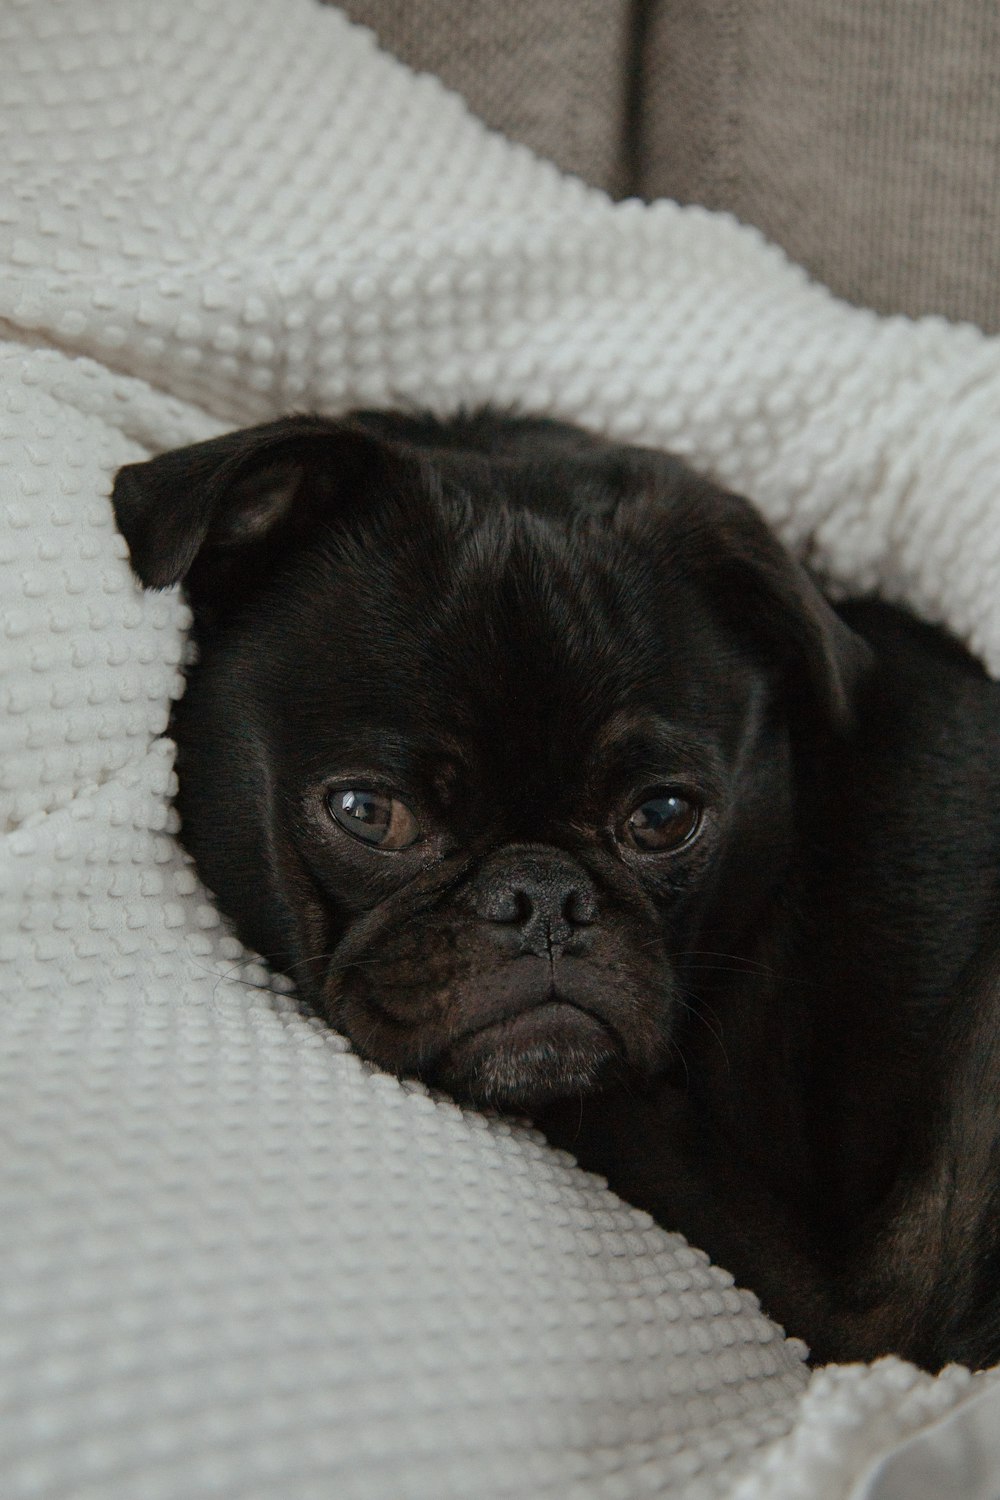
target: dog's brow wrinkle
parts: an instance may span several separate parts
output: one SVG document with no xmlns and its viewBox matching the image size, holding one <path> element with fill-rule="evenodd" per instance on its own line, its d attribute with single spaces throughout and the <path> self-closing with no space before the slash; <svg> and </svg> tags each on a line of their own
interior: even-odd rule
<svg viewBox="0 0 1000 1500">
<path fill-rule="evenodd" d="M 604 722 L 595 737 L 595 747 L 604 750 L 609 749 L 615 742 L 648 730 L 658 722 L 646 713 L 630 712 L 626 710 L 619 710 Z"/>
<path fill-rule="evenodd" d="M 444 757 L 436 766 L 432 780 L 433 788 L 442 803 L 449 804 L 453 799 L 457 785 L 461 775 L 461 770 L 457 760 Z"/>
</svg>

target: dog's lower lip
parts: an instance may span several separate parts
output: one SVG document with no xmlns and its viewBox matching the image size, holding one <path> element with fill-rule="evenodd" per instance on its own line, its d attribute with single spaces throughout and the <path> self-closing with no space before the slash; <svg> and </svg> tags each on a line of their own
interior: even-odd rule
<svg viewBox="0 0 1000 1500">
<path fill-rule="evenodd" d="M 536 1004 L 527 1006 L 517 1013 L 469 1030 L 453 1041 L 448 1050 L 453 1056 L 457 1050 L 469 1047 L 479 1048 L 493 1036 L 503 1036 L 509 1040 L 520 1039 L 521 1034 L 545 1030 L 571 1019 L 574 1025 L 582 1025 L 590 1029 L 599 1029 L 616 1048 L 619 1040 L 610 1025 L 594 1012 L 572 1000 L 556 995 Z"/>
<path fill-rule="evenodd" d="M 551 996 L 466 1032 L 443 1051 L 437 1066 L 437 1078 L 445 1087 L 477 1102 L 522 1110 L 533 1109 L 567 1093 L 580 1094 L 608 1071 L 621 1051 L 615 1032 L 600 1016 L 573 1001 Z"/>
</svg>

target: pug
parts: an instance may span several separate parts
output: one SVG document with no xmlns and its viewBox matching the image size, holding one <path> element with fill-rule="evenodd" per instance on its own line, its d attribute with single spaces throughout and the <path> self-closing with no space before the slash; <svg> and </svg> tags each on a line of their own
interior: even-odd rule
<svg viewBox="0 0 1000 1500">
<path fill-rule="evenodd" d="M 234 928 L 371 1062 L 484 1107 L 526 1113 L 623 1195 L 724 1262 L 819 1359 L 868 1358 L 891 1350 L 928 1366 L 1000 1360 L 1000 691 L 953 639 L 872 599 L 831 604 L 750 504 L 663 453 L 611 443 L 560 422 L 484 411 L 440 421 L 413 413 L 360 411 L 341 419 L 297 415 L 125 467 L 115 479 L 113 506 L 141 584 L 159 590 L 182 582 L 193 611 L 194 663 L 174 717 L 183 841 Z"/>
</svg>

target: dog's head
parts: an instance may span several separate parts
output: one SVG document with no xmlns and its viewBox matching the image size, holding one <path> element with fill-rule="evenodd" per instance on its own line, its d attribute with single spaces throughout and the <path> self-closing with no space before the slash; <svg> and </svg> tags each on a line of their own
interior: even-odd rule
<svg viewBox="0 0 1000 1500">
<path fill-rule="evenodd" d="M 625 1075 L 652 1076 L 665 1065 L 678 1013 L 691 1005 L 690 960 L 704 951 L 730 952 L 759 917 L 792 838 L 794 741 L 803 724 L 822 734 L 844 728 L 865 651 L 749 506 L 658 453 L 609 445 L 558 424 L 486 415 L 446 423 L 364 412 L 342 421 L 295 417 L 130 466 L 118 475 L 113 502 L 139 578 L 153 588 L 184 580 L 194 610 L 198 662 L 176 715 L 184 840 L 241 936 L 289 974 L 367 1058 L 481 1101 L 526 1108 Z"/>
</svg>

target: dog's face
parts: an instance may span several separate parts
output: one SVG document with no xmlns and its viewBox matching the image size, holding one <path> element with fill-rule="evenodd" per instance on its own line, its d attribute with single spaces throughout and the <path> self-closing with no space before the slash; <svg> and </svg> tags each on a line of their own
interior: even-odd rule
<svg viewBox="0 0 1000 1500">
<path fill-rule="evenodd" d="M 139 577 L 154 587 L 185 578 L 195 613 L 199 662 L 176 716 L 184 840 L 241 935 L 293 978 L 366 1057 L 478 1101 L 527 1108 L 626 1076 L 650 1077 L 665 1067 L 678 1014 L 690 1005 L 689 961 L 728 947 L 757 916 L 791 833 L 795 724 L 831 730 L 845 721 L 862 649 L 749 508 L 660 455 L 601 444 L 566 427 L 485 416 L 447 425 L 374 413 L 339 422 L 293 418 L 122 470 L 115 505 Z"/>
</svg>

